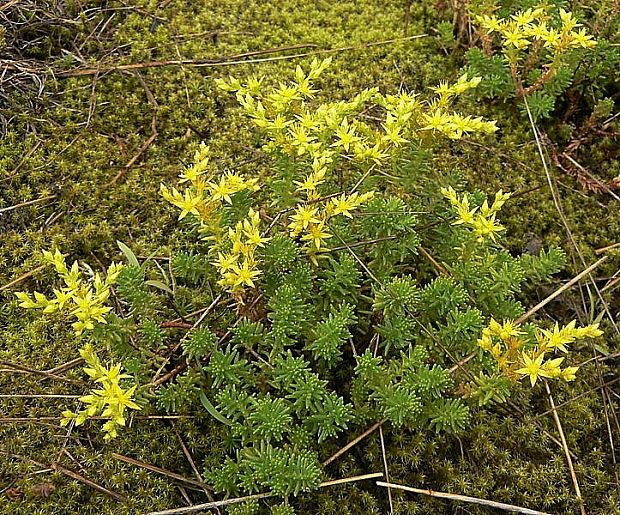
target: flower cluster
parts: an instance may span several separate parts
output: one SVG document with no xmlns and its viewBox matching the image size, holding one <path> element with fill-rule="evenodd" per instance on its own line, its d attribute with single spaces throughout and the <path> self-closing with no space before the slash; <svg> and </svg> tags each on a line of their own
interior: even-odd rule
<svg viewBox="0 0 620 515">
<path fill-rule="evenodd" d="M 228 248 L 225 252 L 218 252 L 218 258 L 213 264 L 217 267 L 221 275 L 218 284 L 234 294 L 242 292 L 245 287 L 255 288 L 254 280 L 260 275 L 256 254 L 257 247 L 262 247 L 270 239 L 262 236 L 259 229 L 260 221 L 259 213 L 250 208 L 248 215 L 243 221 L 239 221 L 234 228 L 229 228 L 227 238 L 221 243 Z"/>
<path fill-rule="evenodd" d="M 587 34 L 585 29 L 573 30 L 582 25 L 577 22 L 572 13 L 560 8 L 559 15 L 561 22 L 561 27 L 556 29 L 548 25 L 551 18 L 544 7 L 533 8 L 522 11 L 518 11 L 509 18 L 499 19 L 493 15 L 478 16 L 477 21 L 482 28 L 486 29 L 489 34 L 494 33 L 500 34 L 502 39 L 501 43 L 504 48 L 515 48 L 519 50 L 525 49 L 540 42 L 546 48 L 551 49 L 554 54 L 562 53 L 574 48 L 593 48 L 596 44 L 592 36 Z"/>
<path fill-rule="evenodd" d="M 108 267 L 105 279 L 98 273 L 92 273 L 92 277 L 88 281 L 80 270 L 77 262 L 73 263 L 70 270 L 66 264 L 65 257 L 57 248 L 55 252 L 43 251 L 43 258 L 46 263 L 53 266 L 65 285 L 53 290 L 55 296 L 48 298 L 44 293 L 36 292 L 32 296 L 25 292 L 17 292 L 16 295 L 20 302 L 20 306 L 27 309 L 40 309 L 46 314 L 61 312 L 74 316 L 77 320 L 72 324 L 75 334 L 79 336 L 85 331 L 93 330 L 95 322 L 106 324 L 105 316 L 112 308 L 105 305 L 111 293 L 111 288 L 115 283 L 122 268 L 120 264 L 113 263 Z"/>
<path fill-rule="evenodd" d="M 309 201 L 317 194 L 315 189 L 319 181 L 315 181 L 317 175 L 312 175 L 302 186 L 306 191 L 309 202 L 301 203 L 296 206 L 289 225 L 291 238 L 295 238 L 302 234 L 301 239 L 305 244 L 304 248 L 313 260 L 317 259 L 316 254 L 320 251 L 325 250 L 325 240 L 332 237 L 328 230 L 327 225 L 330 218 L 337 215 L 342 215 L 349 218 L 353 217 L 352 213 L 374 196 L 374 192 L 345 194 L 332 198 L 324 205 Z M 312 186 L 309 181 L 313 181 Z"/>
<path fill-rule="evenodd" d="M 313 82 L 331 62 L 331 58 L 320 62 L 314 59 L 307 74 L 299 65 L 296 71 L 296 80 L 289 84 L 281 84 L 264 94 L 261 80 L 253 79 L 244 84 L 232 76 L 228 81 L 218 78 L 217 85 L 223 90 L 236 93 L 236 97 L 257 126 L 267 134 L 265 149 L 283 151 L 294 157 L 308 156 L 311 162 L 318 159 L 331 163 L 338 157 L 345 156 L 355 162 L 379 165 L 385 163 L 402 144 L 422 139 L 429 130 L 437 131 L 454 139 L 459 139 L 463 134 L 477 132 L 493 132 L 497 129 L 494 122 L 485 121 L 480 118 L 466 117 L 447 111 L 456 97 L 479 83 L 481 78 L 468 79 L 465 74 L 454 85 L 442 84 L 435 90 L 437 97 L 425 102 L 414 93 L 403 92 L 398 95 L 382 95 L 376 88 L 364 90 L 350 100 L 320 104 L 314 109 L 306 102 L 314 97 L 316 90 L 312 88 Z M 364 121 L 360 115 L 362 110 L 374 105 L 383 107 L 384 114 L 379 128 Z M 429 125 L 429 120 L 439 118 L 442 122 Z"/>
<path fill-rule="evenodd" d="M 118 426 L 125 426 L 125 412 L 126 408 L 140 410 L 139 406 L 133 401 L 132 397 L 136 389 L 136 384 L 125 391 L 120 385 L 120 380 L 132 378 L 131 376 L 121 373 L 121 364 L 116 364 L 107 368 L 102 365 L 91 344 L 87 344 L 84 348 L 80 350 L 80 354 L 88 366 L 84 368 L 85 373 L 95 382 L 101 384 L 101 389 L 93 389 L 89 395 L 81 397 L 80 401 L 86 404 L 87 408 L 75 413 L 69 410 L 64 411 L 62 415 L 61 426 L 66 426 L 72 419 L 78 427 L 89 418 L 99 416 L 110 419 L 103 426 L 105 441 L 116 438 Z"/>
<path fill-rule="evenodd" d="M 164 199 L 181 210 L 179 221 L 191 213 L 198 221 L 202 231 L 206 234 L 208 239 L 213 239 L 217 241 L 222 234 L 220 223 L 221 208 L 223 203 L 232 204 L 232 195 L 245 190 L 254 191 L 258 189 L 256 179 L 243 178 L 234 172 L 229 172 L 221 175 L 217 181 L 214 177 L 216 172 L 209 172 L 209 147 L 202 143 L 194 156 L 194 163 L 179 175 L 180 183 L 189 183 L 182 192 L 173 187 L 171 190 L 163 184 L 160 185 L 160 193 Z"/>
<path fill-rule="evenodd" d="M 450 107 L 456 97 L 479 83 L 479 78 L 468 79 L 464 74 L 454 85 L 442 84 L 435 90 L 436 96 L 429 101 L 422 101 L 417 94 L 404 92 L 398 95 L 383 95 L 376 89 L 366 89 L 347 101 L 323 103 L 316 106 L 310 104 L 316 93 L 313 83 L 330 63 L 331 59 L 320 61 L 314 59 L 307 73 L 298 65 L 294 81 L 264 91 L 261 79 L 251 79 L 244 83 L 233 77 L 228 80 L 218 79 L 217 84 L 220 89 L 235 93 L 237 99 L 254 122 L 266 135 L 265 151 L 286 155 L 298 164 L 303 175 L 292 183 L 297 186 L 298 204 L 294 209 L 288 226 L 292 237 L 299 237 L 315 263 L 318 251 L 325 251 L 325 240 L 332 237 L 328 227 L 329 217 L 340 214 L 348 216 L 372 197 L 372 192 L 358 193 L 355 188 L 348 194 L 340 193 L 336 198 L 328 191 L 321 191 L 320 185 L 327 182 L 334 170 L 346 166 L 358 166 L 368 172 L 388 162 L 403 144 L 439 136 L 458 139 L 464 135 L 477 132 L 491 133 L 496 130 L 495 122 L 451 112 Z M 367 117 L 362 113 L 370 109 L 383 111 L 383 117 Z M 368 118 L 382 123 L 369 123 Z"/>
<path fill-rule="evenodd" d="M 582 327 L 576 327 L 576 322 L 572 321 L 561 329 L 556 322 L 554 329 L 550 330 L 535 328 L 535 335 L 536 343 L 531 342 L 525 333 L 519 330 L 517 324 L 507 321 L 502 324 L 491 318 L 489 326 L 483 329 L 481 337 L 478 341 L 478 345 L 495 359 L 502 374 L 514 381 L 528 376 L 533 387 L 539 377 L 550 378 L 560 378 L 566 381 L 573 381 L 578 368 L 572 366 L 560 368 L 566 356 L 554 357 L 556 351 L 566 354 L 568 350 L 567 345 L 579 339 L 599 337 L 603 334 L 596 323 Z"/>
<path fill-rule="evenodd" d="M 495 194 L 495 198 L 493 204 L 489 205 L 487 200 L 479 207 L 471 207 L 467 192 L 460 199 L 453 187 L 441 188 L 442 194 L 448 199 L 457 212 L 458 219 L 452 224 L 456 225 L 463 224 L 472 228 L 479 242 L 481 242 L 488 238 L 495 242 L 496 234 L 506 229 L 496 221 L 496 215 L 510 197 L 510 193 L 504 193 L 500 190 Z"/>
<path fill-rule="evenodd" d="M 538 89 L 555 76 L 568 53 L 578 48 L 590 49 L 596 45 L 596 41 L 587 32 L 577 21 L 572 13 L 560 8 L 557 12 L 551 13 L 549 6 L 542 5 L 517 12 L 508 17 L 499 18 L 495 15 L 484 14 L 475 16 L 476 23 L 484 30 L 483 41 L 487 53 L 491 53 L 495 35 L 498 35 L 503 54 L 510 67 L 517 94 L 520 97 Z M 523 88 L 522 79 L 532 71 L 532 66 L 540 62 L 546 69 L 536 82 L 527 88 Z"/>
<path fill-rule="evenodd" d="M 464 116 L 457 113 L 450 113 L 448 109 L 454 98 L 468 90 L 476 87 L 481 81 L 480 77 L 469 78 L 465 73 L 452 85 L 445 81 L 433 89 L 437 96 L 428 104 L 429 112 L 421 114 L 425 124 L 420 130 L 441 134 L 451 139 L 460 139 L 465 135 L 478 132 L 485 133 L 494 133 L 497 129 L 494 121 L 486 121 L 481 117 Z"/>
</svg>

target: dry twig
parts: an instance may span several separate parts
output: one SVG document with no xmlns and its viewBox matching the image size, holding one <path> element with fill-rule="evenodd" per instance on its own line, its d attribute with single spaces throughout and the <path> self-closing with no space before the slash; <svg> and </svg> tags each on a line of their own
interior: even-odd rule
<svg viewBox="0 0 620 515">
<path fill-rule="evenodd" d="M 237 498 L 233 498 L 224 500 L 178 508 L 154 512 L 150 512 L 145 515 L 180 515 L 235 504 L 241 503 L 250 500 L 254 500 L 267 498 L 276 496 L 270 492 L 266 492 Z M 319 488 L 337 485 L 383 477 L 383 473 L 379 472 L 363 475 L 327 481 L 320 484 Z"/>
<path fill-rule="evenodd" d="M 376 485 L 388 488 L 399 489 L 405 491 L 440 498 L 476 504 L 511 512 L 529 515 L 550 515 L 542 512 L 509 504 L 473 497 L 455 494 L 440 492 L 432 490 L 419 489 L 397 484 L 377 481 Z"/>
</svg>

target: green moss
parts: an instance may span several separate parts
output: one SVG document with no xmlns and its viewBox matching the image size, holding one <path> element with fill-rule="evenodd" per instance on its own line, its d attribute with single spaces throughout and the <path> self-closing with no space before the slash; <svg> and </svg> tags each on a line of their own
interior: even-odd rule
<svg viewBox="0 0 620 515">
<path fill-rule="evenodd" d="M 121 258 L 114 241 L 123 240 L 139 254 L 165 255 L 181 246 L 175 212 L 158 198 L 159 183 L 173 179 L 203 138 L 225 165 L 268 176 L 270 167 L 257 148 L 256 137 L 231 100 L 215 89 L 214 80 L 234 69 L 235 75 L 265 74 L 277 82 L 298 59 L 213 67 L 171 66 L 48 81 L 48 94 L 36 108 L 11 111 L 7 135 L 0 141 L 0 209 L 55 194 L 55 198 L 0 214 L 0 286 L 37 267 L 39 251 L 58 245 L 71 259 L 84 259 L 93 264 Z M 368 43 L 427 33 L 448 13 L 438 13 L 430 3 L 360 1 L 272 2 L 225 0 L 160 2 L 139 0 L 128 9 L 120 2 L 107 2 L 114 9 L 84 22 L 79 37 L 86 62 L 103 65 L 152 60 L 208 59 L 303 43 L 317 45 L 317 49 L 356 47 L 334 53 L 334 65 L 322 80 L 326 97 L 343 98 L 366 86 L 394 93 L 401 87 L 420 90 L 456 73 L 462 63 L 458 56 L 447 57 L 432 37 L 364 47 Z M 201 471 L 217 465 L 224 450 L 211 446 L 216 428 L 209 420 L 138 420 L 111 445 L 103 443 L 95 424 L 73 432 L 65 448 L 85 468 L 80 473 L 129 499 L 127 506 L 59 473 L 34 474 L 39 468 L 26 461 L 0 454 L 0 491 L 11 486 L 24 494 L 14 499 L 0 492 L 0 506 L 5 514 L 134 514 L 186 504 L 174 481 L 114 459 L 113 451 L 192 477 L 193 473 L 175 436 L 181 434 Z M 479 415 L 472 429 L 458 438 L 386 431 L 390 475 L 393 482 L 488 498 L 557 513 L 576 513 L 578 508 L 562 452 L 532 421 L 498 411 Z M 512 250 L 521 251 L 535 236 L 545 244 L 560 244 L 574 258 L 564 278 L 583 268 L 559 219 L 529 126 L 509 104 L 483 106 L 471 97 L 462 109 L 499 120 L 500 134 L 477 145 L 460 145 L 457 155 L 449 145 L 437 150 L 436 168 L 444 173 L 459 172 L 482 191 L 509 190 L 524 193 L 506 205 L 504 217 Z M 571 449 L 577 456 L 576 469 L 589 513 L 620 513 L 600 392 L 585 393 L 599 383 L 592 362 L 574 385 L 554 391 L 557 404 L 587 393 L 559 411 Z M 19 310 L 7 290 L 0 292 L 0 359 L 48 370 L 77 357 L 77 347 L 71 332 L 61 321 L 43 321 Z M 592 249 L 620 241 L 620 220 L 617 201 L 585 192 L 573 180 L 554 170 L 564 214 L 587 263 L 597 258 Z M 327 488 L 292 502 L 298 513 L 370 514 L 387 512 L 386 494 L 371 482 Z M 0 423 L 0 451 L 49 464 L 56 460 L 66 434 L 57 421 Z M 0 374 L 0 391 L 18 394 L 83 394 L 82 386 L 4 370 Z M 332 478 L 383 470 L 382 453 L 376 434 L 331 465 Z M 1 417 L 55 417 L 75 399 L 0 399 Z M 457 504 L 394 492 L 395 513 L 455 513 Z M 532 414 L 548 410 L 545 396 L 522 391 L 513 401 Z M 76 66 L 80 63 L 63 56 L 51 38 L 33 56 L 56 56 L 59 64 Z M 128 171 L 123 169 L 150 136 L 154 112 L 158 136 Z M 21 285 L 26 288 L 46 287 L 51 273 L 42 270 Z M 49 498 L 37 497 L 30 488 L 44 479 L 57 487 Z M 609 142 L 598 142 L 591 151 L 595 162 L 605 163 Z M 570 296 L 550 308 L 573 319 Z M 619 267 L 617 255 L 596 273 L 600 276 L 611 276 Z M 618 376 L 612 359 L 602 372 L 606 381 Z M 558 434 L 549 416 L 537 420 L 550 434 Z M 617 173 L 617 162 L 596 171 L 609 178 Z M 85 37 L 113 14 L 99 38 Z M 206 502 L 204 493 L 187 490 L 192 502 Z M 67 454 L 59 462 L 75 471 L 81 470 Z M 462 512 L 489 514 L 489 510 L 467 505 Z M 618 350 L 618 340 L 606 342 L 611 353 Z M 66 377 L 83 379 L 76 368 Z M 337 449 L 334 444 L 324 450 L 325 458 Z M 271 56 L 309 51 L 303 49 L 276 53 Z M 124 176 L 115 184 L 109 183 L 120 171 Z M 593 356 L 588 349 L 583 349 L 583 361 Z"/>
</svg>

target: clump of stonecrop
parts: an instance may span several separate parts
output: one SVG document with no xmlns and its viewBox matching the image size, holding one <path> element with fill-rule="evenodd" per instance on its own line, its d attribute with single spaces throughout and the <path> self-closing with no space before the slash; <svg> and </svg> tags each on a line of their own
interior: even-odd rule
<svg viewBox="0 0 620 515">
<path fill-rule="evenodd" d="M 26 292 L 17 292 L 16 296 L 20 302 L 20 306 L 27 309 L 39 309 L 44 315 L 58 314 L 78 319 L 71 324 L 75 335 L 78 339 L 94 332 L 97 326 L 108 323 L 106 317 L 113 308 L 107 305 L 113 286 L 117 284 L 126 267 L 114 262 L 108 268 L 104 277 L 86 266 L 88 277 L 82 271 L 76 260 L 69 269 L 62 253 L 57 248 L 55 251 L 43 251 L 42 256 L 44 263 L 53 266 L 63 284 L 53 290 L 53 296 L 48 297 L 43 293 L 35 291 L 32 296 Z M 132 397 L 138 385 L 134 385 L 125 390 L 121 387 L 120 381 L 132 377 L 121 373 L 121 364 L 115 364 L 107 368 L 102 365 L 91 343 L 87 343 L 80 351 L 80 356 L 88 366 L 84 368 L 85 373 L 96 383 L 100 383 L 101 389 L 93 389 L 89 395 L 83 396 L 79 400 L 87 405 L 86 409 L 77 412 L 63 411 L 61 425 L 64 426 L 73 421 L 76 426 L 82 425 L 87 419 L 98 416 L 107 420 L 102 427 L 105 441 L 116 438 L 118 427 L 125 425 L 125 408 L 140 409 Z"/>
<path fill-rule="evenodd" d="M 80 351 L 80 356 L 88 366 L 84 368 L 85 373 L 96 383 L 100 383 L 101 389 L 92 389 L 90 394 L 78 398 L 81 402 L 87 405 L 85 409 L 75 412 L 67 410 L 62 413 L 61 426 L 67 426 L 72 420 L 78 427 L 92 417 L 98 416 L 109 419 L 103 424 L 104 440 L 108 441 L 118 436 L 118 428 L 126 425 L 125 413 L 127 408 L 139 410 L 140 406 L 136 404 L 133 398 L 137 385 L 133 385 L 125 390 L 121 385 L 121 380 L 131 379 L 130 375 L 121 373 L 121 364 L 114 364 L 107 367 L 102 365 L 92 345 L 88 343 Z"/>
<path fill-rule="evenodd" d="M 506 7 L 500 3 L 471 2 L 469 8 L 473 25 L 476 29 L 480 48 L 472 48 L 467 53 L 468 71 L 484 78 L 478 90 L 480 95 L 490 98 L 526 100 L 534 119 L 547 118 L 554 108 L 556 99 L 565 92 L 571 83 L 585 52 L 595 47 L 597 43 L 594 38 L 577 20 L 573 13 L 552 3 L 541 3 L 532 7 L 515 8 L 513 3 Z"/>
<path fill-rule="evenodd" d="M 568 354 L 568 349 L 567 345 L 581 339 L 597 337 L 603 335 L 598 323 L 576 328 L 576 320 L 560 328 L 557 322 L 552 330 L 530 327 L 523 331 L 519 331 L 519 325 L 508 321 L 501 324 L 492 318 L 488 326 L 483 330 L 481 337 L 478 341 L 478 345 L 492 356 L 497 363 L 498 369 L 502 375 L 513 381 L 529 376 L 532 388 L 539 378 L 560 378 L 566 381 L 574 380 L 578 367 L 571 366 L 560 368 L 566 356 L 554 357 L 558 353 Z"/>
<path fill-rule="evenodd" d="M 140 265 L 130 249 L 123 249 L 129 262 L 119 276 L 116 292 L 121 310 L 94 327 L 98 346 L 105 347 L 154 395 L 159 409 L 178 413 L 201 412 L 220 428 L 205 456 L 205 478 L 216 490 L 232 497 L 266 491 L 285 497 L 318 488 L 334 438 L 351 439 L 367 426 L 383 420 L 386 427 L 459 432 L 467 426 L 471 410 L 507 398 L 512 384 L 491 356 L 476 343 L 491 320 L 515 320 L 525 312 L 518 298 L 525 284 L 543 282 L 564 265 L 564 253 L 555 247 L 536 255 L 513 256 L 500 246 L 503 228 L 496 217 L 509 196 L 499 191 L 490 202 L 482 192 L 465 193 L 459 172 L 429 166 L 432 147 L 473 134 L 492 134 L 496 128 L 494 122 L 457 113 L 458 96 L 479 85 L 479 78 L 463 76 L 453 84 L 441 83 L 429 97 L 406 91 L 393 96 L 369 89 L 348 100 L 322 102 L 315 82 L 329 62 L 314 61 L 307 72 L 299 67 L 292 82 L 269 88 L 263 79 L 217 81 L 223 92 L 232 92 L 261 133 L 264 151 L 272 158 L 268 177 L 220 169 L 204 144 L 198 148 L 193 164 L 181 173 L 178 187 L 161 187 L 162 197 L 178 209 L 187 230 L 176 238 L 182 248 L 171 256 L 167 268 L 150 259 Z M 453 366 L 473 353 L 474 357 L 460 367 Z"/>
<path fill-rule="evenodd" d="M 122 269 L 122 264 L 111 263 L 104 278 L 100 274 L 89 269 L 90 277 L 86 278 L 80 269 L 77 261 L 69 268 L 66 264 L 64 255 L 57 248 L 54 252 L 44 251 L 42 255 L 44 263 L 53 266 L 63 284 L 52 291 L 54 295 L 48 298 L 45 294 L 36 291 L 32 296 L 26 292 L 17 292 L 16 296 L 20 302 L 20 306 L 27 309 L 40 309 L 44 314 L 61 313 L 72 316 L 77 319 L 72 325 L 76 335 L 80 336 L 84 331 L 93 331 L 95 323 L 106 323 L 105 316 L 112 308 L 106 304 L 110 296 L 112 286 L 115 284 Z"/>
</svg>

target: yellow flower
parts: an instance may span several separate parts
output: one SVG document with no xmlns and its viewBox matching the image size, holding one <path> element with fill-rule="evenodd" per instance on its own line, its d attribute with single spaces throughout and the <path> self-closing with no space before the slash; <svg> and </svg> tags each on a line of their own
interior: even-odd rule
<svg viewBox="0 0 620 515">
<path fill-rule="evenodd" d="M 428 130 L 443 131 L 449 121 L 449 117 L 445 116 L 440 109 L 434 111 L 430 114 L 423 113 L 423 117 L 427 125 L 420 130 Z"/>
<path fill-rule="evenodd" d="M 303 182 L 295 181 L 294 182 L 298 187 L 295 191 L 314 191 L 321 184 L 325 182 L 324 179 L 327 171 L 324 167 L 319 170 L 308 175 L 307 177 Z"/>
<path fill-rule="evenodd" d="M 553 330 L 540 330 L 546 339 L 546 343 L 547 347 L 556 349 L 564 353 L 569 352 L 565 345 L 572 342 L 575 340 L 574 330 L 576 322 L 574 320 L 560 330 L 559 325 L 556 321 L 556 323 Z"/>
<path fill-rule="evenodd" d="M 479 347 L 486 351 L 490 351 L 492 347 L 492 338 L 488 335 L 484 335 L 483 333 L 483 336 L 477 340 L 477 343 Z"/>
<path fill-rule="evenodd" d="M 549 29 L 543 36 L 542 34 L 542 40 L 545 42 L 544 46 L 548 48 L 555 48 L 559 45 L 561 41 L 561 37 L 559 33 L 553 29 Z"/>
<path fill-rule="evenodd" d="M 325 230 L 325 222 L 321 222 L 317 224 L 311 224 L 308 228 L 308 234 L 304 235 L 301 239 L 308 242 L 312 243 L 315 249 L 319 250 L 324 242 L 323 240 L 327 239 L 333 236 Z"/>
<path fill-rule="evenodd" d="M 336 130 L 334 135 L 339 139 L 330 146 L 335 147 L 341 147 L 348 152 L 352 144 L 361 140 L 361 138 L 355 135 L 355 126 L 349 126 L 347 117 L 344 117 L 338 129 Z"/>
<path fill-rule="evenodd" d="M 316 137 L 308 133 L 308 130 L 300 124 L 294 124 L 288 131 L 291 145 L 297 148 L 297 155 L 301 156 L 306 152 L 311 144 L 316 138 Z"/>
<path fill-rule="evenodd" d="M 534 386 L 539 376 L 548 377 L 546 373 L 542 368 L 542 362 L 544 358 L 544 354 L 541 354 L 537 357 L 533 359 L 525 353 L 523 357 L 524 364 L 525 366 L 517 370 L 516 369 L 516 373 L 524 376 L 529 376 L 532 386 Z"/>
<path fill-rule="evenodd" d="M 538 40 L 544 40 L 548 32 L 547 26 L 545 22 L 542 22 L 531 27 L 527 29 L 527 35 L 534 38 Z"/>
<path fill-rule="evenodd" d="M 232 267 L 233 283 L 234 287 L 244 286 L 255 287 L 253 280 L 257 278 L 260 274 L 260 272 L 251 268 L 250 267 L 247 262 L 244 262 L 242 266 L 235 265 Z"/>
<path fill-rule="evenodd" d="M 562 8 L 560 8 L 559 12 L 560 18 L 562 22 L 562 26 L 563 30 L 567 32 L 578 26 L 578 24 L 572 13 L 572 12 L 567 11 Z"/>
<path fill-rule="evenodd" d="M 501 22 L 496 16 L 492 15 L 491 16 L 487 15 L 477 16 L 476 19 L 477 22 L 490 33 L 492 32 L 499 31 L 501 27 Z"/>
<path fill-rule="evenodd" d="M 222 177 L 218 183 L 209 183 L 210 189 L 210 194 L 213 200 L 217 201 L 222 200 L 226 201 L 228 204 L 232 204 L 232 200 L 230 195 L 236 192 L 236 191 L 226 179 L 225 177 Z"/>
<path fill-rule="evenodd" d="M 564 361 L 565 357 L 554 358 L 543 363 L 541 370 L 545 372 L 545 377 L 553 378 L 560 377 L 563 371 L 560 368 L 560 364 Z"/>
<path fill-rule="evenodd" d="M 516 337 L 524 333 L 519 331 L 513 323 L 509 321 L 505 321 L 500 330 L 498 335 L 501 339 L 506 340 L 512 337 Z"/>
<path fill-rule="evenodd" d="M 254 229 L 251 231 L 244 231 L 245 236 L 247 237 L 246 244 L 247 246 L 256 247 L 263 247 L 264 243 L 268 242 L 271 238 L 262 237 L 258 229 Z"/>
<path fill-rule="evenodd" d="M 238 262 L 238 258 L 239 258 L 238 254 L 232 254 L 230 253 L 226 254 L 218 253 L 218 259 L 211 264 L 217 267 L 222 274 L 232 269 Z"/>
<path fill-rule="evenodd" d="M 584 48 L 593 48 L 598 43 L 594 40 L 592 35 L 587 35 L 585 29 L 581 29 L 577 32 L 571 32 L 571 38 L 572 36 L 571 44 L 574 46 L 580 46 Z"/>
<path fill-rule="evenodd" d="M 292 121 L 288 120 L 281 114 L 277 114 L 272 120 L 268 121 L 268 125 L 266 127 L 267 130 L 276 131 L 282 131 L 286 129 L 289 125 L 293 123 Z"/>
<path fill-rule="evenodd" d="M 318 208 L 313 208 L 307 205 L 298 205 L 295 214 L 290 217 L 294 221 L 288 225 L 292 233 L 297 234 L 303 230 L 307 229 L 310 224 L 317 224 L 321 222 L 317 217 Z"/>
<path fill-rule="evenodd" d="M 512 46 L 517 49 L 523 49 L 527 47 L 530 43 L 527 39 L 523 31 L 517 28 L 513 30 L 506 30 L 503 34 L 504 38 L 503 42 L 504 46 Z"/>
<path fill-rule="evenodd" d="M 522 27 L 528 25 L 534 21 L 534 15 L 533 10 L 530 8 L 525 11 L 520 11 L 513 15 L 512 14 L 512 18 L 515 22 L 518 27 Z"/>
<path fill-rule="evenodd" d="M 478 240 L 483 242 L 486 236 L 495 242 L 496 234 L 504 230 L 503 226 L 495 221 L 495 215 L 492 215 L 489 219 L 479 214 L 474 220 L 471 224 L 474 231 L 479 237 Z"/>
<path fill-rule="evenodd" d="M 121 379 L 129 379 L 129 375 L 121 373 L 121 364 L 116 364 L 107 368 L 102 365 L 91 344 L 88 344 L 80 350 L 80 354 L 88 366 L 83 369 L 95 382 L 101 383 L 102 389 L 92 389 L 90 394 L 80 397 L 80 401 L 86 404 L 86 408 L 76 413 L 67 410 L 62 413 L 61 426 L 66 426 L 72 419 L 78 427 L 89 418 L 95 416 L 99 413 L 102 417 L 110 419 L 103 425 L 105 441 L 117 437 L 117 427 L 125 425 L 124 413 L 127 408 L 138 410 L 142 409 L 132 398 L 135 392 L 137 384 L 125 390 L 118 384 Z"/>
<path fill-rule="evenodd" d="M 401 131 L 402 133 L 404 127 L 398 123 L 396 121 L 390 113 L 388 113 L 386 122 L 383 126 L 385 133 L 386 134 L 382 136 L 382 140 L 388 143 L 392 144 L 397 147 L 403 143 L 407 143 L 409 140 L 401 136 Z"/>
<path fill-rule="evenodd" d="M 574 380 L 576 376 L 576 372 L 578 371 L 578 367 L 567 367 L 561 371 L 561 378 L 568 382 Z"/>
<path fill-rule="evenodd" d="M 44 260 L 48 263 L 54 265 L 55 269 L 57 273 L 62 275 L 67 273 L 67 269 L 65 261 L 65 256 L 57 249 L 55 249 L 54 253 L 47 251 L 43 251 L 42 255 Z"/>
<path fill-rule="evenodd" d="M 357 192 L 350 195 L 343 194 L 339 197 L 332 199 L 331 202 L 332 213 L 335 215 L 341 214 L 346 217 L 353 218 L 351 211 L 355 210 L 362 204 L 371 198 L 375 194 L 372 192 L 367 193 L 360 196 Z"/>
<path fill-rule="evenodd" d="M 199 215 L 198 207 L 205 201 L 201 196 L 196 196 L 188 189 L 186 189 L 183 195 L 174 187 L 171 192 L 162 184 L 160 187 L 160 191 L 165 200 L 166 200 L 182 210 L 179 216 L 179 221 L 189 214 Z"/>
</svg>

